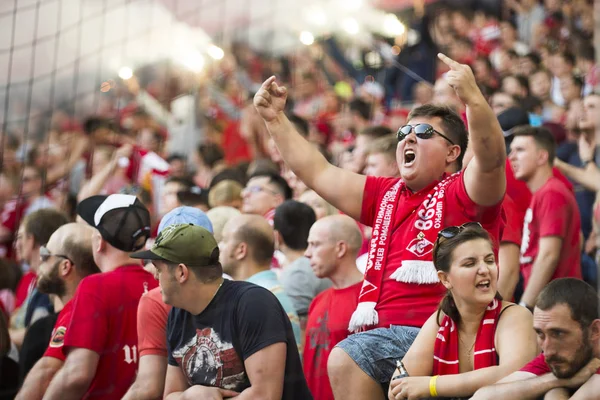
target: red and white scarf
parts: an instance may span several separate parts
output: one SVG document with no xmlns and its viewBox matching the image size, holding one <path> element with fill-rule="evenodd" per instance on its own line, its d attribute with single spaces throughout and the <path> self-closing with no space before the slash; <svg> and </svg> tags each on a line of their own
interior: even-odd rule
<svg viewBox="0 0 600 400">
<path fill-rule="evenodd" d="M 434 352 L 433 375 L 450 375 L 459 373 L 459 343 L 458 330 L 456 324 L 451 318 L 446 315 L 443 319 L 439 328 L 434 347 Z M 487 308 L 481 323 L 475 340 L 474 349 L 474 370 L 498 365 L 498 360 L 495 348 L 495 333 L 499 317 L 502 309 L 501 302 L 496 299 L 494 299 Z"/>
<path fill-rule="evenodd" d="M 372 225 L 372 234 L 362 288 L 359 297 L 359 303 L 350 320 L 349 328 L 350 332 L 358 332 L 368 327 L 377 325 L 378 319 L 376 308 L 384 278 L 391 235 L 400 234 L 404 236 L 407 245 L 400 254 L 401 264 L 389 277 L 400 282 L 416 284 L 434 284 L 439 282 L 432 258 L 432 250 L 439 231 L 444 228 L 445 214 L 446 210 L 445 191 L 446 186 L 459 177 L 460 172 L 446 177 L 434 187 L 430 191 L 425 200 L 415 209 L 399 203 L 400 193 L 405 190 L 409 190 L 401 179 L 387 191 L 382 198 Z M 396 231 L 390 230 L 391 224 L 395 224 Z M 401 211 L 400 216 L 396 216 L 397 209 Z"/>
</svg>

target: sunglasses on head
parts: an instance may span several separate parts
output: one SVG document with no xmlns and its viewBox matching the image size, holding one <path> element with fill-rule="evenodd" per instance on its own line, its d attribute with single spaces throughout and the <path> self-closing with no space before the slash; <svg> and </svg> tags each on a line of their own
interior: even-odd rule
<svg viewBox="0 0 600 400">
<path fill-rule="evenodd" d="M 398 142 L 403 141 L 413 130 L 417 138 L 424 139 L 428 139 L 432 137 L 434 133 L 439 135 L 449 142 L 453 145 L 456 144 L 445 135 L 440 132 L 436 130 L 429 124 L 423 123 L 424 124 L 409 125 L 405 125 L 399 128 L 397 132 L 397 138 Z"/>
<path fill-rule="evenodd" d="M 65 259 L 73 263 L 71 259 L 68 256 L 60 254 L 52 254 L 45 246 L 41 246 L 39 251 L 40 257 L 41 262 L 46 262 L 50 259 L 49 258 L 53 256 Z"/>
<path fill-rule="evenodd" d="M 446 239 L 450 239 L 456 236 L 465 229 L 470 228 L 483 228 L 479 222 L 468 222 L 464 224 L 459 226 L 453 226 L 445 228 L 438 233 L 438 240 L 442 238 Z"/>
</svg>

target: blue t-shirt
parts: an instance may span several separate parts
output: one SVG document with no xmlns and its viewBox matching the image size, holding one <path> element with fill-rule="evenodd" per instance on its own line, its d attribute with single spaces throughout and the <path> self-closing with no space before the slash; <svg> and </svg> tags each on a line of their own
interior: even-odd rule
<svg viewBox="0 0 600 400">
<path fill-rule="evenodd" d="M 596 195 L 595 192 L 587 190 L 583 186 L 572 180 L 571 181 L 574 186 L 575 197 L 579 208 L 581 219 L 581 228 L 585 241 L 589 236 L 592 229 L 592 225 L 593 207 Z M 568 142 L 560 145 L 557 150 L 556 156 L 561 160 L 573 166 L 581 168 L 582 164 L 580 157 L 579 158 L 578 144 L 573 142 Z"/>
</svg>

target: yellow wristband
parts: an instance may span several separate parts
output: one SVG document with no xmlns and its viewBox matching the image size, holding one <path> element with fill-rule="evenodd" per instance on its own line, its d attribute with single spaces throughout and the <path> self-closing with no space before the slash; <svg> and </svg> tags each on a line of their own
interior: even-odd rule
<svg viewBox="0 0 600 400">
<path fill-rule="evenodd" d="M 437 389 L 437 383 L 438 375 L 431 377 L 429 385 L 430 395 L 432 397 L 436 397 L 438 396 Z"/>
</svg>

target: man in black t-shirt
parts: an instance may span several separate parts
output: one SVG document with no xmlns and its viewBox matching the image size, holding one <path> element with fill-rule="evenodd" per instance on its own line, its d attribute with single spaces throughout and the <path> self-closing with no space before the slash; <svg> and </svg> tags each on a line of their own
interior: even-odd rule
<svg viewBox="0 0 600 400">
<path fill-rule="evenodd" d="M 181 224 L 166 227 L 157 238 L 151 250 L 133 254 L 132 258 L 151 259 L 156 267 L 164 303 L 174 305 L 168 319 L 167 334 L 169 361 L 165 386 L 165 396 L 171 400 L 183 397 L 221 399 L 238 395 L 242 398 L 299 400 L 312 399 L 305 380 L 290 321 L 276 297 L 266 289 L 247 282 L 235 282 L 222 279 L 218 245 L 211 233 L 199 226 Z"/>
</svg>

